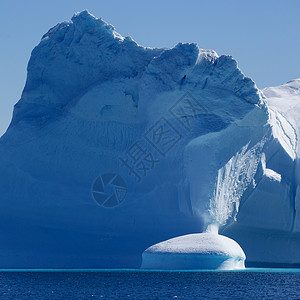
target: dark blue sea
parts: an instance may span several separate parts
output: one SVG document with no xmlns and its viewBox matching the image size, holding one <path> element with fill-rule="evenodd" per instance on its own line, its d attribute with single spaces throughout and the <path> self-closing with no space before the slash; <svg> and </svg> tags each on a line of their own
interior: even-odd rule
<svg viewBox="0 0 300 300">
<path fill-rule="evenodd" d="M 85 270 L 69 271 L 14 271 L 0 271 L 0 299 L 148 299 L 267 299 L 300 299 L 300 270 L 290 269 L 250 269 L 245 271 L 221 272 L 195 272 L 163 272 L 153 272 L 129 270 L 101 271 L 89 271 Z"/>
</svg>

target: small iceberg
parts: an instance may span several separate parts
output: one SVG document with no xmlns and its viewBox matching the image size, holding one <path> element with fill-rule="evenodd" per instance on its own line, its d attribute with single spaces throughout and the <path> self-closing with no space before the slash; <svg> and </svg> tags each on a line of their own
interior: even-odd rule
<svg viewBox="0 0 300 300">
<path fill-rule="evenodd" d="M 156 244 L 148 248 L 143 252 L 141 269 L 148 269 L 173 270 L 203 269 L 226 270 L 245 269 L 245 261 L 246 257 L 244 252 L 238 243 L 231 239 L 213 232 L 206 232 L 204 233 L 192 234 L 176 237 Z"/>
</svg>

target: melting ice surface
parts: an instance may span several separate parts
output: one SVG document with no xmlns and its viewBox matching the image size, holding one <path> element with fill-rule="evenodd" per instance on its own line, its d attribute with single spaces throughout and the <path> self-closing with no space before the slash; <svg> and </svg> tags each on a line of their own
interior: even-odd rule
<svg viewBox="0 0 300 300">
<path fill-rule="evenodd" d="M 261 154 L 264 142 L 261 141 L 249 149 L 249 144 L 242 147 L 241 151 L 231 158 L 225 165 L 225 166 L 218 170 L 217 181 L 213 196 L 210 201 L 210 209 L 209 211 L 215 223 L 224 226 L 229 218 L 235 218 L 239 209 L 239 202 L 244 192 L 251 183 L 255 188 L 255 182 L 254 178 L 261 158 Z"/>
<path fill-rule="evenodd" d="M 219 226 L 225 225 L 229 218 L 235 219 L 239 208 L 239 202 L 244 192 L 251 183 L 255 188 L 255 182 L 254 177 L 261 159 L 266 159 L 262 154 L 262 149 L 266 140 L 262 140 L 249 149 L 249 143 L 246 145 L 221 168 L 218 170 L 216 186 L 213 195 L 210 201 L 209 213 L 212 218 L 212 223 L 207 225 L 207 231 L 203 233 L 182 236 L 159 243 L 148 248 L 143 254 L 142 268 L 149 269 L 221 269 L 226 270 L 241 269 L 245 268 L 245 255 L 241 247 L 233 240 L 218 234 Z"/>
</svg>

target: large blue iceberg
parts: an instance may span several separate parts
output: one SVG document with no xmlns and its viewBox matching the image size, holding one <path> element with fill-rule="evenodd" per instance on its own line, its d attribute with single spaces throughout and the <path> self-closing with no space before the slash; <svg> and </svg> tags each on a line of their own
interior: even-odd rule
<svg viewBox="0 0 300 300">
<path fill-rule="evenodd" d="M 74 15 L 71 21 L 60 23 L 47 32 L 32 53 L 28 66 L 27 80 L 21 98 L 15 106 L 11 124 L 0 140 L 0 268 L 137 268 L 141 266 L 143 252 L 150 246 L 175 237 L 204 231 L 212 224 L 219 226 L 219 232 L 240 244 L 247 256 L 246 265 L 300 265 L 300 233 L 299 146 L 300 80 L 295 80 L 285 85 L 260 91 L 251 79 L 244 76 L 231 56 L 218 56 L 216 52 L 202 49 L 195 43 L 180 43 L 170 49 L 145 48 L 139 45 L 129 36 L 121 37 L 112 26 L 84 11 Z"/>
</svg>

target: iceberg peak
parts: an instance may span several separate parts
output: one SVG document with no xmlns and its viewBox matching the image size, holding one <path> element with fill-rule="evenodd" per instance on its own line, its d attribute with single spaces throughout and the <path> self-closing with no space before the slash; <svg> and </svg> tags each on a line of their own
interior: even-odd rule
<svg viewBox="0 0 300 300">
<path fill-rule="evenodd" d="M 59 23 L 48 31 L 47 33 L 43 35 L 42 40 L 46 38 L 54 38 L 54 40 L 60 42 L 64 40 L 66 35 L 72 35 L 74 41 L 80 42 L 83 35 L 87 33 L 91 35 L 100 36 L 107 35 L 122 40 L 125 38 L 116 32 L 114 27 L 106 22 L 101 18 L 97 18 L 88 11 L 84 10 L 74 14 L 70 21 L 66 21 Z"/>
<path fill-rule="evenodd" d="M 115 32 L 115 28 L 111 25 L 106 22 L 101 18 L 98 18 L 93 15 L 87 10 L 83 10 L 83 11 L 75 13 L 71 19 L 71 20 L 76 26 L 80 26 L 84 29 L 94 28 L 94 30 L 99 32 L 100 31 L 112 34 Z M 122 39 L 124 38 L 119 35 Z"/>
<path fill-rule="evenodd" d="M 88 20 L 95 20 L 99 19 L 97 18 L 86 9 L 85 10 L 78 12 L 73 15 L 72 20 L 73 21 L 77 19 Z"/>
</svg>

